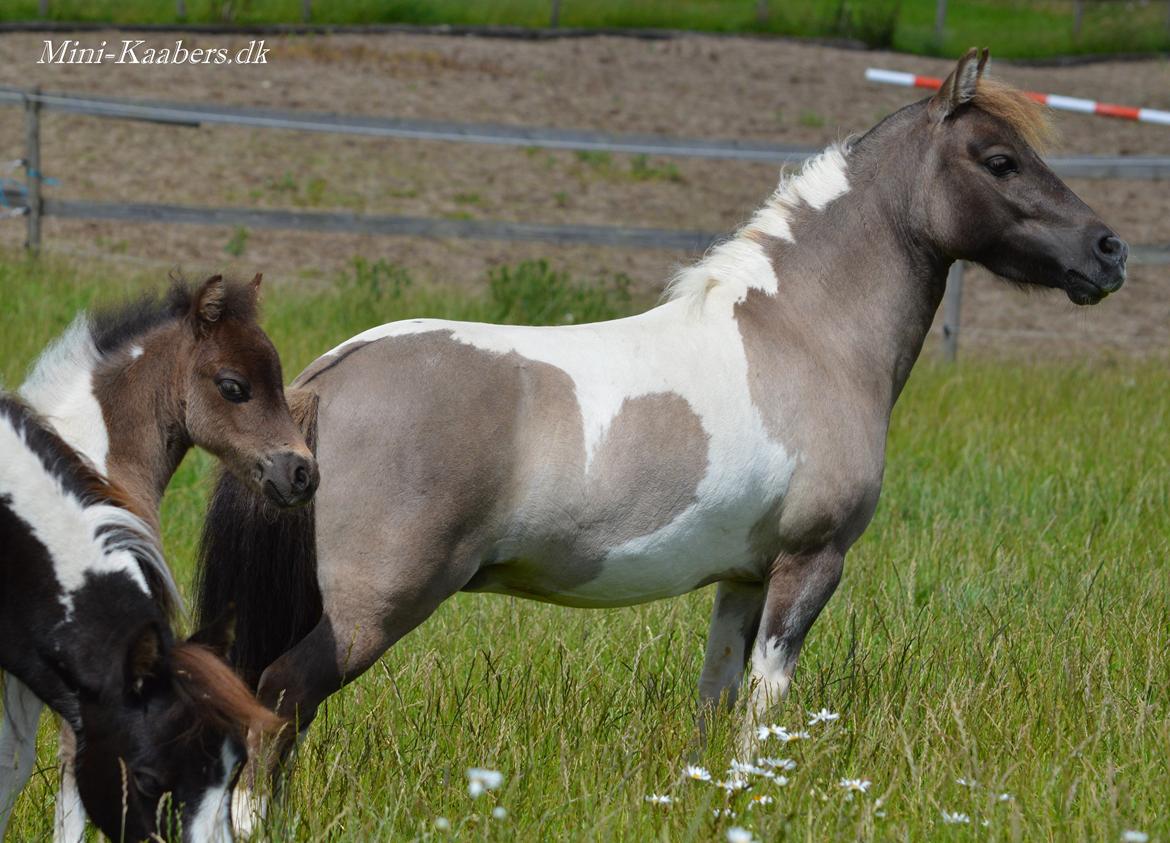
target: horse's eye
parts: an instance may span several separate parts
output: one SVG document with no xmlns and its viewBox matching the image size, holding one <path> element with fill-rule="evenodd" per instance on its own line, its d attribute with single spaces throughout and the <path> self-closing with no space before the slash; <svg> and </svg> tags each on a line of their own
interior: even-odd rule
<svg viewBox="0 0 1170 843">
<path fill-rule="evenodd" d="M 224 399 L 233 403 L 242 403 L 250 399 L 250 395 L 247 386 L 239 381 L 231 378 L 224 378 L 217 381 L 217 386 Z"/>
<path fill-rule="evenodd" d="M 995 155 L 988 159 L 984 163 L 985 167 L 994 175 L 998 177 L 1003 177 L 1018 172 L 1018 168 L 1015 161 L 1011 158 L 1005 155 Z"/>
<path fill-rule="evenodd" d="M 142 796 L 148 799 L 160 797 L 164 790 L 164 785 L 161 779 L 152 772 L 145 770 L 136 770 L 133 774 L 134 783 L 137 790 Z"/>
</svg>

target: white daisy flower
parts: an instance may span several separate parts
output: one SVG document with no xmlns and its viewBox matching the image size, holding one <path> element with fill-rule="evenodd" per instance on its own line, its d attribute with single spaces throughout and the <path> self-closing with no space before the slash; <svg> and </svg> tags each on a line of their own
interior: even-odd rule
<svg viewBox="0 0 1170 843">
<path fill-rule="evenodd" d="M 970 824 L 970 816 L 964 813 L 956 812 L 952 813 L 944 810 L 941 813 L 943 824 Z"/>
<path fill-rule="evenodd" d="M 777 758 L 757 758 L 757 764 L 766 767 L 787 771 L 791 771 L 795 770 L 797 766 L 797 762 L 791 759 Z"/>
<path fill-rule="evenodd" d="M 501 806 L 497 806 L 493 808 L 492 813 L 493 818 L 499 820 L 503 820 L 507 817 L 507 812 L 505 808 Z"/>
<path fill-rule="evenodd" d="M 864 794 L 870 789 L 872 782 L 867 779 L 850 779 L 842 778 L 839 782 L 839 786 L 850 793 L 857 792 Z"/>
<path fill-rule="evenodd" d="M 751 832 L 746 829 L 739 827 L 733 827 L 727 830 L 727 839 L 728 843 L 755 843 L 755 839 Z"/>
<path fill-rule="evenodd" d="M 775 736 L 782 734 L 786 734 L 786 730 L 782 727 L 773 724 L 769 726 L 763 725 L 757 727 L 757 736 L 758 740 L 763 741 Z"/>
<path fill-rule="evenodd" d="M 751 797 L 751 798 L 748 804 L 749 809 L 758 806 L 765 806 L 773 804 L 774 800 L 773 797 L 763 794 L 759 794 Z"/>
<path fill-rule="evenodd" d="M 434 827 L 440 831 L 448 831 L 451 826 L 450 821 L 444 817 L 439 817 L 434 820 Z"/>
<path fill-rule="evenodd" d="M 741 762 L 737 760 L 731 760 L 729 771 L 732 774 L 747 775 L 765 775 L 769 772 L 761 767 L 746 762 Z"/>
<path fill-rule="evenodd" d="M 1148 843 L 1150 838 L 1148 834 L 1139 830 L 1123 830 L 1121 837 L 1122 843 Z"/>
<path fill-rule="evenodd" d="M 713 817 L 717 819 L 722 818 L 734 818 L 736 815 L 732 809 L 728 808 L 717 809 L 712 810 Z"/>
<path fill-rule="evenodd" d="M 1012 794 L 1006 792 L 1002 792 L 997 797 L 997 802 L 1007 802 L 1012 800 L 1013 798 Z"/>
<path fill-rule="evenodd" d="M 955 779 L 956 783 L 961 786 L 973 789 L 978 788 L 977 780 L 960 777 Z"/>
<path fill-rule="evenodd" d="M 712 779 L 710 772 L 701 766 L 688 765 L 684 769 L 684 776 L 693 780 L 703 782 L 710 782 Z"/>
<path fill-rule="evenodd" d="M 821 710 L 812 714 L 809 719 L 808 726 L 813 726 L 819 723 L 826 723 L 835 721 L 841 717 L 839 713 L 832 712 L 823 707 Z"/>
<path fill-rule="evenodd" d="M 779 787 L 783 787 L 789 784 L 789 778 L 785 776 L 777 774 L 774 774 L 769 777 L 774 784 Z"/>
<path fill-rule="evenodd" d="M 476 798 L 487 790 L 496 790 L 502 785 L 503 777 L 499 771 L 483 768 L 471 768 L 467 770 L 469 796 Z"/>
<path fill-rule="evenodd" d="M 810 739 L 811 735 L 808 731 L 786 732 L 777 736 L 779 739 L 785 742 L 789 742 L 799 740 L 805 740 Z"/>
<path fill-rule="evenodd" d="M 673 801 L 671 796 L 663 794 L 653 794 L 645 796 L 645 801 L 652 804 L 663 806 L 670 805 Z"/>
<path fill-rule="evenodd" d="M 736 777 L 737 778 L 731 778 L 725 781 L 720 781 L 716 782 L 716 786 L 722 788 L 730 794 L 750 788 L 750 784 L 744 779 Z"/>
</svg>

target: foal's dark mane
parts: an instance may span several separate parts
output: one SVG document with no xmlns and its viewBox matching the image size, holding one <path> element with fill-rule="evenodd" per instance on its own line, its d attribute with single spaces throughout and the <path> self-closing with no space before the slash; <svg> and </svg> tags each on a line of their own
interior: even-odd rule
<svg viewBox="0 0 1170 843">
<path fill-rule="evenodd" d="M 179 276 L 172 276 L 172 285 L 165 294 L 147 293 L 136 300 L 119 306 L 102 308 L 89 316 L 90 333 L 97 349 L 103 355 L 108 355 L 158 327 L 183 318 L 192 311 L 199 285 L 185 280 Z M 257 315 L 255 297 L 248 284 L 230 280 L 226 282 L 221 319 L 234 319 L 242 321 L 254 321 Z"/>
<path fill-rule="evenodd" d="M 87 507 L 104 505 L 124 510 L 141 523 L 140 530 L 127 524 L 109 524 L 102 529 L 101 538 L 107 548 L 119 547 L 133 554 L 148 585 L 151 595 L 167 620 L 172 621 L 178 612 L 179 604 L 177 589 L 169 571 L 162 559 L 158 540 L 141 521 L 131 497 L 100 474 L 84 457 L 71 447 L 25 403 L 12 395 L 0 392 L 0 414 L 20 433 L 30 449 L 38 458 L 46 471 L 59 481 L 62 487 Z"/>
<path fill-rule="evenodd" d="M 187 709 L 194 711 L 200 724 L 222 732 L 237 732 L 244 736 L 250 727 L 267 734 L 274 734 L 287 722 L 258 701 L 241 678 L 218 656 L 205 646 L 190 642 L 180 642 L 172 649 L 174 688 L 185 700 Z"/>
</svg>

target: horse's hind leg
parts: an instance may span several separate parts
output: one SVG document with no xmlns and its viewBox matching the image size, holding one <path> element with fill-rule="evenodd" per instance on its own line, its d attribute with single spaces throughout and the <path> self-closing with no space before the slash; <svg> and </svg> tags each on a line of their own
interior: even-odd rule
<svg viewBox="0 0 1170 843">
<path fill-rule="evenodd" d="M 36 734 L 40 716 L 44 706 L 40 699 L 22 682 L 10 675 L 6 676 L 0 675 L 0 679 L 3 683 L 3 716 L 0 720 L 0 840 L 3 840 L 9 819 L 17 798 L 27 782 L 35 766 L 36 754 Z"/>
<path fill-rule="evenodd" d="M 268 747 L 249 747 L 249 760 L 240 784 L 249 791 L 234 796 L 234 816 L 239 834 L 248 835 L 252 823 L 264 815 L 266 794 L 279 790 L 279 781 L 287 772 L 290 752 L 298 736 L 305 733 L 323 700 L 362 674 L 397 641 L 429 617 L 438 606 L 470 579 L 472 569 L 445 561 L 441 564 L 411 567 L 415 576 L 400 576 L 406 572 L 397 568 L 393 584 L 377 581 L 367 572 L 354 571 L 346 577 L 350 587 L 322 587 L 325 613 L 315 628 L 300 642 L 270 665 L 261 676 L 258 691 L 260 701 L 292 721 L 293 725 Z"/>
<path fill-rule="evenodd" d="M 80 796 L 75 774 L 77 739 L 71 727 L 63 721 L 60 726 L 58 753 L 59 763 L 59 788 L 55 807 L 54 826 L 54 843 L 80 843 L 84 840 L 87 815 Z"/>
<path fill-rule="evenodd" d="M 749 731 L 767 714 L 768 710 L 786 696 L 802 644 L 809 629 L 835 590 L 843 571 L 844 554 L 836 548 L 828 547 L 814 552 L 801 554 L 782 554 L 773 565 L 767 586 L 767 595 L 752 655 L 751 680 L 751 702 L 747 726 Z"/>
<path fill-rule="evenodd" d="M 705 740 L 707 719 L 721 702 L 729 709 L 734 706 L 742 680 L 750 644 L 756 637 L 765 600 L 766 591 L 763 584 L 738 583 L 725 581 L 718 584 L 712 612 L 706 651 L 699 683 L 700 714 L 699 725 L 701 739 Z"/>
</svg>

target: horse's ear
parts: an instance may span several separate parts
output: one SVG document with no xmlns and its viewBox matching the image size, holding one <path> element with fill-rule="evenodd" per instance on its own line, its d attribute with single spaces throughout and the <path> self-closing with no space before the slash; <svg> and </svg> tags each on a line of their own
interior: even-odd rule
<svg viewBox="0 0 1170 843">
<path fill-rule="evenodd" d="M 228 605 L 216 619 L 190 637 L 187 642 L 206 647 L 222 659 L 227 660 L 235 639 L 236 615 L 234 603 Z"/>
<path fill-rule="evenodd" d="M 249 284 L 249 287 L 253 301 L 258 301 L 260 293 L 262 278 L 262 273 L 256 273 L 255 275 Z"/>
<path fill-rule="evenodd" d="M 124 675 L 126 690 L 136 695 L 140 694 L 147 682 L 161 675 L 163 671 L 163 642 L 157 623 L 149 622 L 132 636 L 127 650 Z"/>
<path fill-rule="evenodd" d="M 940 89 L 930 102 L 930 110 L 935 119 L 940 122 L 962 105 L 974 99 L 979 81 L 985 70 L 989 57 L 989 50 L 972 47 L 960 58 L 955 68 L 943 83 Z"/>
<path fill-rule="evenodd" d="M 216 323 L 222 316 L 226 300 L 227 292 L 226 285 L 221 275 L 216 275 L 207 279 L 200 287 L 194 299 L 192 310 L 192 315 L 197 321 L 207 324 Z"/>
</svg>

